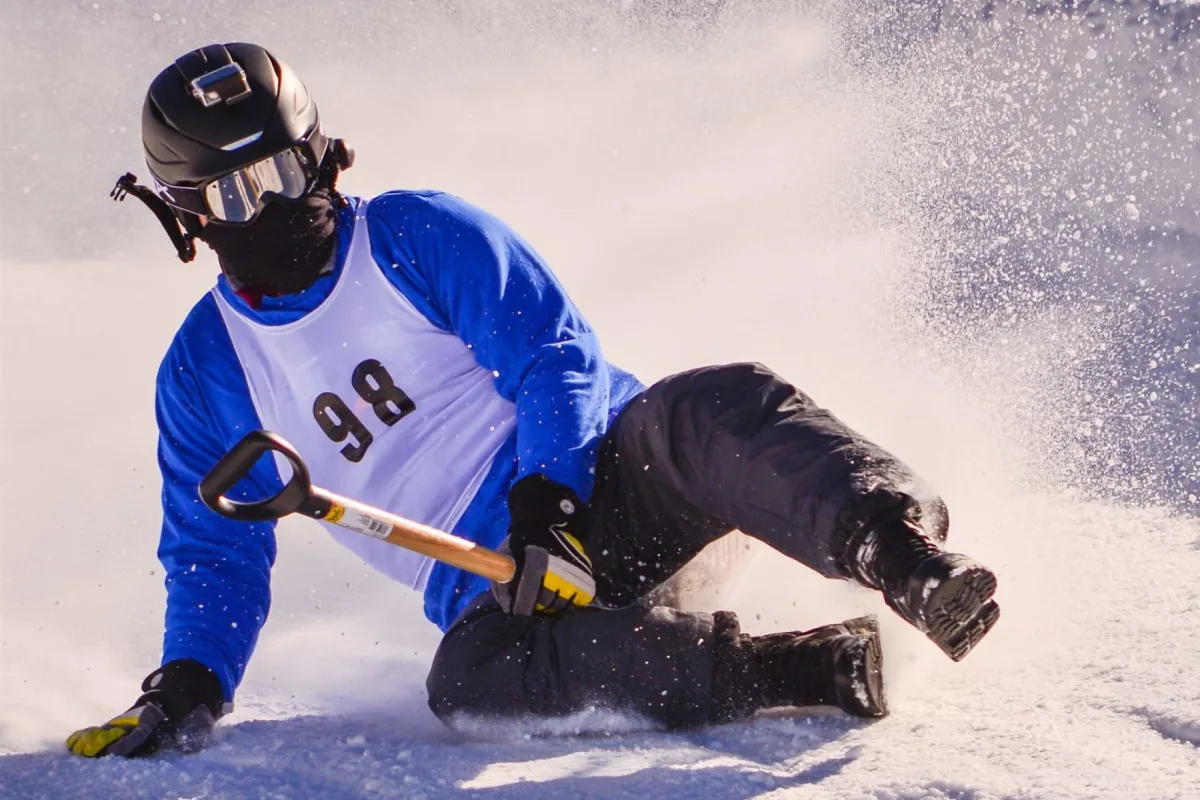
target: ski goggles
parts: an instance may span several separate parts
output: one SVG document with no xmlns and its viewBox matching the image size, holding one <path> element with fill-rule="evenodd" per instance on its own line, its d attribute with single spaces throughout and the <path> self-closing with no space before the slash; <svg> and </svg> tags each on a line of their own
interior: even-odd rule
<svg viewBox="0 0 1200 800">
<path fill-rule="evenodd" d="M 250 222 L 268 201 L 275 197 L 298 199 L 310 191 L 316 183 L 320 159 L 307 142 L 232 171 L 197 187 L 182 187 L 167 185 L 156 181 L 157 194 L 172 206 L 225 223 L 238 224 Z M 322 135 L 320 142 L 324 151 L 325 140 Z"/>
</svg>

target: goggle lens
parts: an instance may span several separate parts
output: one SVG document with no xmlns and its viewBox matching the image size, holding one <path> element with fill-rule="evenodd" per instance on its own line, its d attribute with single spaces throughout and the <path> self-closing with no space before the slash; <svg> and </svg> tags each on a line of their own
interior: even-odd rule
<svg viewBox="0 0 1200 800">
<path fill-rule="evenodd" d="M 314 177 L 307 158 L 300 148 L 294 148 L 246 166 L 206 184 L 202 190 L 210 216 L 219 221 L 231 223 L 243 223 L 252 219 L 271 194 L 291 199 L 296 199 L 304 195 L 312 185 Z"/>
</svg>

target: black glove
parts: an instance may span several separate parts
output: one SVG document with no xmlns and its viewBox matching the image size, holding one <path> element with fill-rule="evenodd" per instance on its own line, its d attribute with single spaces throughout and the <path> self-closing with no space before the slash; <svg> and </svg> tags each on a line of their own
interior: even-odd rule
<svg viewBox="0 0 1200 800">
<path fill-rule="evenodd" d="M 587 528 L 588 513 L 586 506 L 571 489 L 536 473 L 519 481 L 511 488 L 508 499 L 511 521 L 508 538 L 500 549 L 512 555 L 516 563 L 516 574 L 508 584 L 493 583 L 493 593 L 504 611 L 513 614 L 529 615 L 537 611 L 556 613 L 575 605 L 586 606 L 594 599 L 595 587 L 591 565 L 578 538 Z"/>
<path fill-rule="evenodd" d="M 188 753 L 202 749 L 209 739 L 215 720 L 224 713 L 223 692 L 216 674 L 200 663 L 189 658 L 170 662 L 151 673 L 142 684 L 143 693 L 129 710 L 99 726 L 79 730 L 69 736 L 66 743 L 72 753 L 87 757 L 106 755 L 133 756 L 149 755 L 162 748 L 174 748 Z"/>
</svg>

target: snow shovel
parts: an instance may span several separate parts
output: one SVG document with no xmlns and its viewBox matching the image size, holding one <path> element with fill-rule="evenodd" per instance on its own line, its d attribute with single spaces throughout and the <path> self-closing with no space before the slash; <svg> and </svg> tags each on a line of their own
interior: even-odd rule
<svg viewBox="0 0 1200 800">
<path fill-rule="evenodd" d="M 514 561 L 507 556 L 446 532 L 390 513 L 312 485 L 306 465 L 294 447 L 276 433 L 258 429 L 246 435 L 218 462 L 199 484 L 199 495 L 207 507 L 230 519 L 249 522 L 275 520 L 294 512 L 408 549 L 501 583 L 509 582 L 515 575 Z M 229 499 L 225 494 L 247 475 L 259 458 L 269 452 L 279 453 L 287 459 L 293 470 L 291 478 L 278 494 L 260 501 L 242 502 Z"/>
</svg>

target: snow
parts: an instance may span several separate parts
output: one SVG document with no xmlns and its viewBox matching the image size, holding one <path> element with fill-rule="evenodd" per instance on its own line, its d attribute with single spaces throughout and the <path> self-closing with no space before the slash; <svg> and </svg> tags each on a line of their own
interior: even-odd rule
<svg viewBox="0 0 1200 800">
<path fill-rule="evenodd" d="M 927 579 L 922 589 L 922 599 L 927 600 L 935 589 L 942 583 L 938 578 L 931 578 Z M 949 577 L 954 577 L 954 573 L 953 571 Z"/>
<path fill-rule="evenodd" d="M 0 32 L 0 49 L 19 55 L 0 96 L 14 112 L 5 159 L 34 190 L 7 207 L 0 234 L 0 798 L 487 797 L 1144 798 L 1200 798 L 1200 520 L 1196 515 L 1197 214 L 1194 33 L 1145 46 L 1153 26 L 1122 25 L 1134 12 L 1096 3 L 1090 26 L 1006 6 L 974 40 L 946 13 L 940 33 L 851 2 L 826 14 L 793 15 L 772 4 L 735 4 L 726 22 L 708 27 L 699 1 L 672 17 L 663 3 L 541 3 L 539 17 L 515 2 L 427 9 L 367 3 L 323 26 L 307 22 L 318 4 L 295 3 L 287 16 L 211 2 L 190 3 L 187 14 L 109 1 L 84 11 L 44 3 Z M 751 633 L 808 627 L 869 612 L 880 615 L 891 716 L 867 723 L 830 710 L 769 712 L 747 722 L 673 734 L 601 709 L 554 721 L 461 719 L 448 729 L 425 706 L 424 674 L 439 636 L 420 616 L 420 599 L 366 569 L 307 520 L 281 525 L 272 612 L 235 706 L 204 753 L 135 761 L 69 758 L 60 744 L 68 733 L 124 710 L 159 657 L 162 608 L 152 394 L 154 370 L 176 326 L 217 269 L 209 252 L 182 268 L 146 209 L 107 201 L 109 180 L 142 167 L 136 130 L 144 83 L 162 64 L 203 40 L 259 39 L 284 55 L 314 91 L 327 127 L 359 149 L 343 187 L 363 195 L 398 186 L 441 186 L 504 216 L 542 251 L 599 331 L 609 358 L 648 379 L 702 363 L 755 359 L 773 366 L 853 425 L 898 452 L 944 493 L 952 513 L 951 543 L 998 570 L 1002 620 L 965 662 L 955 665 L 866 590 L 824 580 L 757 546 L 735 584 L 716 594 L 691 593 L 694 606 L 735 608 Z M 988 41 L 963 61 L 962 42 Z"/>
</svg>

